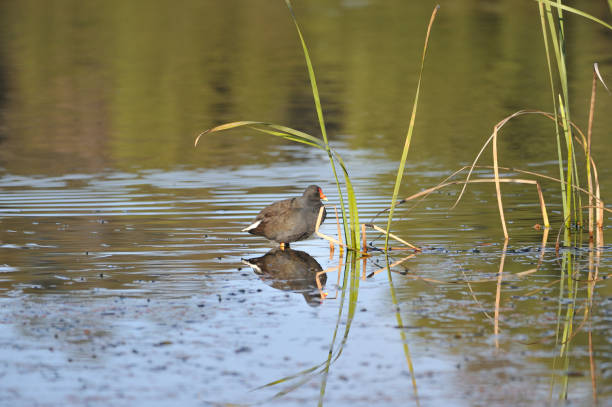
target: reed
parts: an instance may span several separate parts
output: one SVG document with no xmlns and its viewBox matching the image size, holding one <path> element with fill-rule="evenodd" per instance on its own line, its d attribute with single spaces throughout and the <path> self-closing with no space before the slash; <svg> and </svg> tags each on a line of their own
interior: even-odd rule
<svg viewBox="0 0 612 407">
<path fill-rule="evenodd" d="M 286 4 L 289 10 L 297 32 L 304 55 L 321 133 L 321 137 L 317 137 L 289 127 L 271 123 L 252 121 L 241 121 L 223 124 L 207 130 L 199 134 L 194 142 L 196 146 L 201 138 L 206 135 L 237 128 L 248 128 L 269 135 L 299 143 L 325 151 L 327 154 L 338 190 L 344 233 L 344 246 L 348 248 L 344 261 L 343 276 L 336 327 L 333 333 L 327 358 L 324 362 L 290 376 L 284 377 L 264 385 L 259 388 L 281 385 L 287 385 L 284 389 L 275 394 L 273 398 L 279 397 L 301 386 L 316 376 L 321 376 L 319 405 L 322 405 L 330 366 L 341 354 L 347 339 L 356 310 L 359 284 L 360 264 L 357 260 L 357 254 L 360 245 L 358 208 L 354 190 L 346 164 L 340 155 L 330 146 L 329 142 L 314 69 L 307 46 L 290 1 L 286 0 Z M 344 330 L 341 342 L 337 343 L 344 314 L 347 297 L 348 301 Z M 343 188 L 338 175 L 336 164 L 340 166 L 343 175 L 347 201 L 345 204 Z M 339 268 L 342 267 L 342 250 L 339 254 Z"/>
<path fill-rule="evenodd" d="M 564 221 L 564 245 L 569 246 L 573 243 L 570 234 L 572 224 L 583 226 L 581 197 L 574 192 L 573 185 L 580 186 L 578 175 L 578 163 L 576 159 L 573 141 L 570 110 L 570 102 L 566 64 L 565 42 L 564 11 L 570 12 L 598 23 L 612 30 L 612 26 L 599 19 L 580 10 L 563 4 L 561 0 L 555 2 L 548 0 L 537 0 L 547 61 L 554 112 L 560 184 L 561 189 Z M 589 138 L 586 144 L 586 157 L 585 164 L 589 194 L 593 193 L 592 188 L 590 146 L 590 130 Z M 589 226 L 592 238 L 593 211 L 589 210 Z M 563 148 L 565 150 L 567 163 L 564 168 Z M 594 103 L 594 87 L 591 103 L 591 113 Z M 556 82 L 561 89 L 557 91 Z"/>
</svg>

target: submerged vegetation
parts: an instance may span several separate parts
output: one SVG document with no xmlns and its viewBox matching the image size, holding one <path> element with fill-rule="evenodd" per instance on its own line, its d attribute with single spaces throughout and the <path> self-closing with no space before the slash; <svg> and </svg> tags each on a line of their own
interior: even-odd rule
<svg viewBox="0 0 612 407">
<path fill-rule="evenodd" d="M 497 123 L 471 165 L 458 170 L 437 185 L 402 199 L 399 195 L 414 129 L 429 38 L 439 7 L 435 7 L 427 27 L 415 97 L 389 207 L 380 213 L 387 213 L 386 229 L 382 229 L 373 223 L 361 224 L 359 220 L 358 200 L 349 174 L 349 167 L 329 142 L 314 69 L 307 46 L 290 1 L 286 1 L 301 44 L 309 76 L 321 137 L 317 137 L 283 125 L 253 121 L 242 121 L 223 124 L 202 132 L 195 140 L 195 145 L 204 135 L 243 127 L 326 151 L 337 188 L 344 235 L 337 266 L 323 272 L 342 270 L 337 323 L 332 336 L 327 359 L 319 364 L 289 377 L 285 377 L 262 386 L 267 387 L 283 384 L 288 386 L 275 396 L 282 396 L 317 376 L 321 377 L 319 405 L 323 402 L 330 365 L 341 356 L 355 314 L 360 280 L 366 276 L 366 262 L 373 252 L 385 254 L 386 266 L 368 274 L 369 278 L 386 269 L 388 278 L 390 298 L 396 311 L 397 327 L 404 328 L 392 276 L 392 268 L 417 255 L 413 253 L 393 263 L 390 254 L 395 248 L 389 246 L 389 238 L 394 239 L 416 252 L 421 251 L 392 233 L 393 215 L 398 206 L 407 202 L 424 199 L 431 193 L 451 185 L 463 185 L 455 205 L 461 200 L 469 183 L 494 183 L 504 240 L 497 276 L 493 279 L 471 280 L 464 274 L 465 280 L 445 281 L 411 275 L 407 277 L 439 284 L 465 284 L 475 302 L 480 304 L 472 288 L 472 284 L 496 281 L 495 311 L 492 317 L 485 313 L 492 322 L 495 339 L 495 346 L 499 348 L 501 287 L 504 280 L 504 263 L 510 236 L 506 224 L 501 185 L 508 183 L 526 184 L 535 186 L 543 223 L 535 227 L 542 230 L 541 253 L 537 267 L 515 274 L 519 279 L 537 272 L 543 259 L 551 226 L 541 185 L 544 181 L 557 183 L 561 191 L 563 218 L 555 245 L 560 264 L 557 327 L 554 340 L 558 351 L 552 362 L 551 393 L 561 379 L 560 399 L 568 398 L 568 375 L 558 375 L 557 370 L 569 371 L 570 356 L 569 349 L 575 336 L 589 323 L 595 285 L 599 279 L 598 270 L 600 250 L 603 246 L 603 214 L 606 210 L 600 192 L 597 168 L 592 155 L 592 127 L 598 82 L 608 90 L 595 62 L 590 107 L 586 135 L 572 120 L 565 50 L 566 32 L 563 13 L 568 12 L 584 17 L 612 30 L 612 26 L 575 8 L 547 0 L 537 0 L 550 83 L 553 109 L 552 113 L 527 109 L 512 113 Z M 511 120 L 523 115 L 538 115 L 553 121 L 559 176 L 556 178 L 524 169 L 503 167 L 498 157 L 497 146 L 502 128 Z M 583 232 L 587 230 L 589 246 L 588 276 L 586 280 L 580 278 L 580 260 L 575 251 L 583 246 Z M 411 378 L 415 402 L 419 405 L 418 389 L 405 330 L 399 330 Z M 365 227 L 374 229 L 384 235 L 384 248 L 366 245 Z M 597 391 L 591 333 L 588 329 L 593 399 L 597 401 Z M 487 146 L 491 146 L 493 162 L 490 166 L 477 165 Z M 492 170 L 492 177 L 471 179 L 476 168 Z M 579 306 L 578 287 L 582 283 L 587 284 L 587 297 Z M 338 344 L 339 331 L 348 295 L 348 306 L 342 338 Z M 577 328 L 575 324 L 579 308 L 583 310 L 582 320 Z M 467 170 L 465 179 L 454 179 Z M 342 178 L 338 176 L 337 165 L 342 173 Z M 511 175 L 516 173 L 521 174 L 521 179 Z M 342 247 L 347 249 L 345 258 Z M 585 210 L 588 218 L 584 220 Z"/>
</svg>

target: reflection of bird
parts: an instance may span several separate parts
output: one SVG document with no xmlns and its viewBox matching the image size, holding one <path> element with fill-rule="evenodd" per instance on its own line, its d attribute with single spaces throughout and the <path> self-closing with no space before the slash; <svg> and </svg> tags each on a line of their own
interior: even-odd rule
<svg viewBox="0 0 612 407">
<path fill-rule="evenodd" d="M 322 204 L 321 200 L 327 200 L 320 187 L 311 184 L 304 192 L 302 196 L 283 200 L 275 202 L 263 209 L 256 217 L 253 223 L 242 230 L 255 235 L 261 236 L 279 243 L 281 248 L 288 247 L 289 243 L 305 239 L 311 236 L 315 231 L 318 214 Z M 324 209 L 321 223 L 325 220 L 326 212 Z"/>
<path fill-rule="evenodd" d="M 316 278 L 317 273 L 323 270 L 320 264 L 311 256 L 307 253 L 302 251 L 293 250 L 289 248 L 282 250 L 275 248 L 268 252 L 264 256 L 250 259 L 243 259 L 242 262 L 250 266 L 259 277 L 265 282 L 272 287 L 280 290 L 293 292 L 302 294 L 309 305 L 314 306 L 320 305 L 321 301 L 321 297 L 320 292 L 317 287 Z M 327 278 L 324 272 L 319 278 L 322 286 L 324 286 Z"/>
</svg>

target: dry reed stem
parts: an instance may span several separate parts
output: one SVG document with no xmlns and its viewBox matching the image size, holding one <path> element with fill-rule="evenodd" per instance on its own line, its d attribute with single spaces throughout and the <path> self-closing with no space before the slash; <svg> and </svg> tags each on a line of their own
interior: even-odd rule
<svg viewBox="0 0 612 407">
<path fill-rule="evenodd" d="M 587 145 L 586 149 L 587 159 L 587 164 L 590 157 L 591 150 L 592 130 L 592 126 L 593 122 L 595 101 L 597 80 L 597 74 L 594 68 L 589 111 L 587 133 Z M 593 210 L 591 206 L 593 205 L 592 198 L 589 194 L 589 207 L 588 211 L 589 225 L 589 239 L 592 241 L 594 238 L 594 227 Z M 590 171 L 587 172 L 588 191 L 592 193 L 593 189 L 591 176 Z"/>
<path fill-rule="evenodd" d="M 324 205 L 320 208 L 315 227 L 315 234 L 320 237 L 332 243 L 336 244 L 341 248 L 346 246 L 338 240 L 326 235 L 319 231 L 320 226 L 321 224 L 323 212 L 325 210 L 325 206 Z M 336 217 L 337 215 L 337 209 L 336 211 Z"/>
<path fill-rule="evenodd" d="M 493 145 L 492 151 L 493 155 L 494 177 L 498 207 L 504 235 L 506 241 L 509 239 L 503 209 L 503 205 L 501 193 L 499 172 L 498 163 L 497 138 L 498 129 L 497 126 L 494 128 Z"/>
<path fill-rule="evenodd" d="M 600 209 L 603 213 L 603 211 L 607 212 L 612 213 L 612 209 L 607 208 L 598 206 L 594 205 L 596 206 L 592 206 L 592 208 Z M 589 208 L 589 206 L 584 206 L 581 208 Z"/>
<path fill-rule="evenodd" d="M 603 211 L 606 210 L 604 202 L 601 200 L 600 191 L 597 168 L 595 162 L 590 153 L 590 142 L 589 138 L 585 136 L 581 129 L 574 123 L 570 121 L 570 125 L 575 129 L 580 136 L 574 135 L 575 140 L 581 145 L 584 151 L 587 156 L 593 171 L 593 180 L 595 188 L 595 195 L 590 188 L 588 191 L 574 185 L 571 186 L 577 191 L 580 191 L 595 199 L 597 205 L 595 206 L 597 209 L 595 219 L 597 227 L 596 232 L 596 237 L 597 247 L 603 247 Z M 555 120 L 554 116 L 545 112 L 538 112 L 551 120 Z M 607 87 L 600 76 L 599 77 L 607 91 L 609 91 Z M 595 64 L 595 68 L 598 75 L 599 75 L 597 64 Z M 560 180 L 556 180 L 554 181 L 561 182 Z"/>
<path fill-rule="evenodd" d="M 452 208 L 456 206 L 464 193 L 468 183 L 473 182 L 469 180 L 474 168 L 491 168 L 491 166 L 476 166 L 475 164 L 488 144 L 494 139 L 496 140 L 498 130 L 512 118 L 525 114 L 540 114 L 550 119 L 555 120 L 551 114 L 540 111 L 533 111 L 523 110 L 513 114 L 500 122 L 495 126 L 493 135 L 485 142 L 471 166 L 465 166 L 453 173 L 436 186 L 427 189 L 414 194 L 397 202 L 395 206 L 420 197 L 424 198 L 431 193 L 443 187 L 450 185 L 463 183 L 464 185 L 460 194 Z M 601 199 L 596 165 L 589 153 L 589 160 L 593 169 L 595 184 L 595 194 L 576 185 L 571 186 L 574 190 L 582 192 L 595 199 L 597 203 L 596 222 L 598 231 L 596 240 L 598 248 L 603 246 L 603 211 L 607 209 L 604 203 Z M 568 183 L 555 178 L 534 172 L 494 165 L 492 168 L 495 170 L 503 169 L 531 175 L 567 185 Z M 574 137 L 583 147 L 587 152 L 587 145 L 583 132 L 573 122 L 569 122 L 577 131 L 581 135 L 582 139 L 577 136 Z M 460 181 L 446 182 L 449 179 L 468 168 L 469 168 L 468 174 L 465 181 Z M 540 185 L 536 183 L 541 207 L 545 209 L 543 197 Z M 377 213 L 373 218 L 372 221 L 381 214 L 391 209 L 387 208 Z M 505 221 L 503 218 L 503 211 L 501 211 L 502 225 L 505 230 Z M 497 178 L 496 182 L 496 191 L 499 185 L 497 181 L 502 182 L 502 178 Z M 498 192 L 498 206 L 500 206 L 501 195 Z M 533 180 L 522 180 L 526 183 L 532 183 Z M 497 161 L 496 154 L 493 161 Z M 476 181 L 479 182 L 492 182 L 490 181 Z M 496 151 L 496 142 L 494 146 Z"/>
<path fill-rule="evenodd" d="M 455 207 L 463 196 L 469 180 L 478 160 L 484 151 L 487 145 L 492 142 L 492 147 L 494 176 L 496 187 L 498 206 L 500 213 L 500 217 L 505 238 L 508 239 L 507 231 L 503 211 L 503 206 L 499 181 L 499 172 L 497 146 L 497 138 L 499 130 L 510 120 L 515 117 L 527 114 L 539 114 L 554 120 L 558 119 L 546 112 L 531 110 L 520 110 L 505 118 L 499 122 L 494 126 L 492 134 L 483 145 L 473 162 L 466 177 L 465 183 L 455 203 L 451 208 Z M 582 132 L 574 123 L 570 121 L 570 125 L 578 130 L 582 138 L 582 145 L 588 158 L 594 167 L 596 166 L 589 153 L 589 146 Z M 580 142 L 581 140 L 576 136 L 574 137 Z M 602 202 L 598 199 L 598 204 Z M 603 226 L 603 218 L 601 221 Z"/>
<path fill-rule="evenodd" d="M 515 117 L 519 116 L 523 114 L 531 113 L 535 113 L 535 111 L 521 110 L 505 118 L 496 124 L 492 134 L 483 145 L 481 149 L 474 160 L 466 177 L 466 181 L 468 181 L 475 167 L 478 160 L 484 151 L 487 145 L 492 141 L 496 139 L 498 130 L 502 128 L 508 121 Z M 464 186 L 455 203 L 451 208 L 453 208 L 457 205 L 464 193 L 467 186 L 467 182 Z M 497 160 L 497 156 L 494 152 L 494 168 L 495 166 L 495 160 Z M 494 143 L 495 150 L 496 148 Z"/>
<path fill-rule="evenodd" d="M 546 228 L 550 227 L 545 203 L 541 187 L 536 180 L 512 178 L 498 178 L 498 180 L 486 178 L 477 178 L 479 179 L 467 180 L 463 180 L 451 181 L 441 184 L 435 186 L 412 195 L 401 201 L 406 202 L 421 196 L 428 195 L 432 192 L 450 185 L 473 183 L 490 183 L 495 182 L 496 184 L 503 183 L 515 183 L 536 185 L 543 221 Z M 501 214 L 502 220 L 503 222 L 503 214 Z"/>
<path fill-rule="evenodd" d="M 562 181 L 557 178 L 553 177 L 543 174 L 531 171 L 523 170 L 516 168 L 508 167 L 504 167 L 500 166 L 499 168 L 507 171 L 523 173 L 523 174 L 530 175 L 558 183 L 564 183 L 567 187 L 568 183 L 566 181 Z M 573 184 L 573 189 L 574 189 L 588 195 L 590 194 L 589 191 Z M 453 176 L 460 172 L 464 171 L 466 169 L 471 167 L 467 166 L 464 166 L 453 174 Z M 485 168 L 492 169 L 493 166 L 482 165 L 484 166 L 477 166 L 474 168 Z M 597 200 L 597 194 L 591 194 L 596 200 Z M 596 167 L 594 167 L 594 175 L 596 175 Z M 594 165 L 593 159 L 590 164 Z M 452 177 L 447 177 L 448 179 Z M 438 184 L 441 185 L 442 183 Z"/>
<path fill-rule="evenodd" d="M 415 250 L 420 252 L 421 250 L 417 247 L 411 244 L 397 236 L 391 233 L 388 233 L 388 236 L 409 247 Z M 373 224 L 364 224 L 364 225 L 384 234 L 387 235 L 387 231 Z"/>
<path fill-rule="evenodd" d="M 597 167 L 590 153 L 590 142 L 586 136 L 586 139 L 580 128 L 576 126 L 572 121 L 571 124 L 581 137 L 574 136 L 575 138 L 585 151 L 585 155 L 588 151 L 588 158 L 592 168 L 595 191 L 595 195 L 594 197 L 597 204 L 596 206 L 597 210 L 595 219 L 597 227 L 596 238 L 598 248 L 603 246 L 603 210 L 605 210 L 604 203 L 600 197 L 600 191 Z M 592 190 L 588 190 L 589 197 L 593 196 Z M 579 190 L 586 192 L 581 189 L 576 189 Z M 546 117 L 553 118 L 548 116 Z"/>
<path fill-rule="evenodd" d="M 603 247 L 603 211 L 612 212 L 612 210 L 605 208 L 605 204 L 601 199 L 599 186 L 597 169 L 592 158 L 591 161 L 593 171 L 595 187 L 595 193 L 594 195 L 588 191 L 575 185 L 571 186 L 576 190 L 594 197 L 595 201 L 600 204 L 594 207 L 597 208 L 596 217 L 597 224 L 596 235 L 597 248 Z M 472 168 L 468 166 L 464 166 L 436 186 L 427 189 L 414 194 L 397 203 L 399 204 L 421 197 L 423 199 L 431 193 L 437 190 L 450 185 L 465 183 L 467 181 L 456 181 L 444 182 L 468 168 Z M 562 184 L 561 180 L 535 172 L 522 170 L 514 168 L 502 167 L 498 167 L 501 169 L 522 173 L 553 181 Z M 468 180 L 467 182 L 493 182 L 493 180 L 487 179 Z M 539 187 L 538 193 L 542 205 L 543 200 L 543 195 Z M 490 166 L 476 166 L 475 168 L 493 168 Z M 535 180 L 522 180 L 528 183 L 533 183 Z M 499 182 L 514 182 L 512 181 L 505 181 L 503 177 Z M 416 204 L 409 209 L 410 210 L 416 206 Z M 567 185 L 567 181 L 562 183 Z M 580 139 L 576 139 L 580 142 Z"/>
<path fill-rule="evenodd" d="M 508 242 L 508 240 L 505 240 L 499 267 L 497 283 L 496 292 L 495 308 L 494 317 L 494 325 L 495 347 L 499 350 L 499 314 L 501 295 L 501 285 L 503 277 L 503 272 Z"/>
<path fill-rule="evenodd" d="M 465 169 L 469 168 L 469 166 L 465 166 L 448 176 L 437 185 L 443 184 L 448 180 L 452 178 L 459 173 Z M 375 214 L 371 220 L 370 223 L 374 223 L 374 220 L 381 214 L 390 210 L 390 207 L 382 210 Z M 409 198 L 405 198 L 395 203 L 395 207 L 401 204 L 406 202 Z M 435 187 L 434 189 L 431 188 L 425 191 L 435 192 Z M 415 204 L 416 205 L 408 209 L 408 211 L 412 209 L 417 205 Z M 422 198 L 424 199 L 428 194 L 424 194 L 426 195 Z M 415 198 L 417 197 L 413 195 Z M 417 193 L 420 194 L 422 193 Z"/>
</svg>

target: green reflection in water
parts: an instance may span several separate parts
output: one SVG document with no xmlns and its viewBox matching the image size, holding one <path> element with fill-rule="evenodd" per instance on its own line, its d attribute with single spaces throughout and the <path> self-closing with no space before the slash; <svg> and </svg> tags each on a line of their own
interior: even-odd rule
<svg viewBox="0 0 612 407">
<path fill-rule="evenodd" d="M 96 171 L 107 168 L 166 168 L 181 165 L 213 167 L 295 159 L 295 154 L 258 137 L 246 135 L 239 142 L 230 137 L 206 139 L 206 158 L 190 147 L 194 135 L 213 124 L 245 118 L 285 124 L 316 134 L 316 120 L 301 56 L 286 10 L 274 2 L 260 0 L 221 2 L 185 1 L 179 6 L 171 2 L 2 2 L 0 16 L 3 34 L 0 43 L 1 67 L 6 89 L 1 118 L 5 126 L 1 165 L 13 173 Z M 428 91 L 423 96 L 416 132 L 413 149 L 424 160 L 434 160 L 452 169 L 469 160 L 496 121 L 520 107 L 550 110 L 545 64 L 534 5 L 515 6 L 511 1 L 482 7 L 464 1 L 445 4 L 430 46 L 429 65 L 424 78 Z M 298 9 L 318 72 L 322 99 L 332 139 L 341 138 L 350 148 L 366 148 L 393 159 L 411 111 L 406 97 L 415 87 L 417 64 L 405 61 L 418 59 L 431 4 L 372 1 L 361 7 L 300 3 Z M 601 31 L 568 16 L 568 42 L 570 89 L 576 102 L 573 118 L 585 117 L 590 74 L 588 61 L 605 60 L 611 44 Z M 550 141 L 550 124 L 530 119 L 513 124 L 501 147 L 506 166 L 526 161 L 555 159 L 541 148 Z M 603 98 L 596 111 L 595 135 L 610 127 L 610 101 Z M 594 154 L 610 153 L 610 147 L 594 141 Z M 602 7 L 589 11 L 594 15 L 608 11 Z"/>
</svg>

